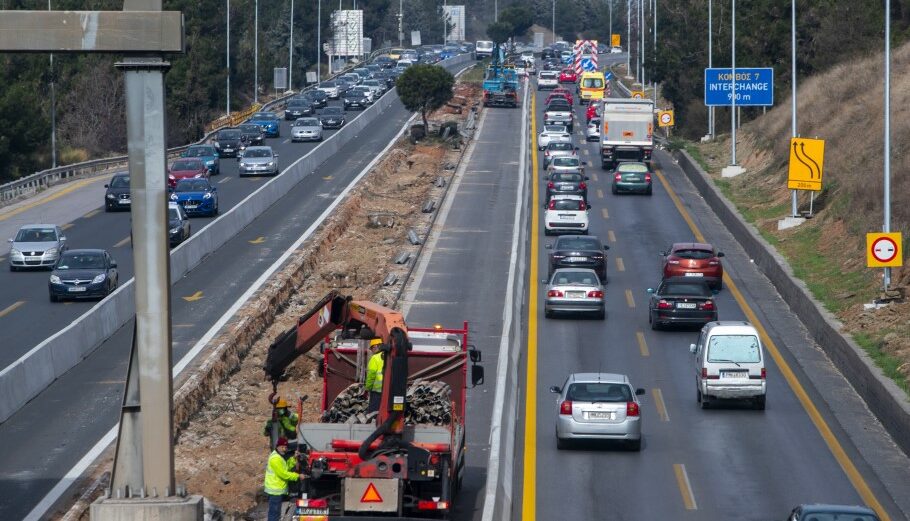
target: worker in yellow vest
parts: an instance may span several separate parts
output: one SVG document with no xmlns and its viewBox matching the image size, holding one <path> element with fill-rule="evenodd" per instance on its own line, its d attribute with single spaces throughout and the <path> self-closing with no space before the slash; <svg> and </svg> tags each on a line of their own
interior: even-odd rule
<svg viewBox="0 0 910 521">
<path fill-rule="evenodd" d="M 268 521 L 280 521 L 282 502 L 284 498 L 288 493 L 288 481 L 298 481 L 300 475 L 293 470 L 297 468 L 297 461 L 294 455 L 288 455 L 288 440 L 284 437 L 279 437 L 275 449 L 269 456 L 265 472 L 264 489 L 269 498 Z"/>
<path fill-rule="evenodd" d="M 266 421 L 263 431 L 263 435 L 270 436 L 273 422 L 277 421 L 281 428 L 280 429 L 279 435 L 289 439 L 294 439 L 297 437 L 296 432 L 299 417 L 297 413 L 289 411 L 289 403 L 283 398 L 279 397 L 274 405 L 273 418 Z"/>
<path fill-rule="evenodd" d="M 371 355 L 368 361 L 365 382 L 365 389 L 368 393 L 369 401 L 367 413 L 378 411 L 380 406 L 382 392 L 384 368 L 384 356 L 381 350 L 382 340 L 377 338 L 370 341 L 370 349 Z"/>
</svg>

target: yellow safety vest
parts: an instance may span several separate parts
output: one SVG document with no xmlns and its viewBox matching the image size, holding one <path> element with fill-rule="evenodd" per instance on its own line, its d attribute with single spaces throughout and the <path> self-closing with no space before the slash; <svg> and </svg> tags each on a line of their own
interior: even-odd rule
<svg viewBox="0 0 910 521">
<path fill-rule="evenodd" d="M 382 392 L 382 388 L 384 372 L 384 361 L 381 353 L 375 353 L 370 358 L 368 362 L 366 377 L 365 382 L 365 387 L 367 391 L 376 392 Z"/>
<path fill-rule="evenodd" d="M 265 473 L 264 484 L 264 490 L 267 495 L 284 495 L 288 493 L 288 481 L 297 481 L 299 478 L 299 474 L 290 470 L 296 465 L 296 461 L 294 457 L 286 459 L 280 454 L 276 450 L 271 453 L 268 460 Z"/>
</svg>

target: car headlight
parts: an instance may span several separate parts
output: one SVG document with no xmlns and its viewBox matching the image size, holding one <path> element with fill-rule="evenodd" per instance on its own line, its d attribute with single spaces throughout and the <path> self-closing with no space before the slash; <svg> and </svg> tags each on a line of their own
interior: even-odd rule
<svg viewBox="0 0 910 521">
<path fill-rule="evenodd" d="M 177 197 L 176 193 L 172 193 L 169 198 L 173 201 L 177 201 L 178 199 L 178 195 Z"/>
<path fill-rule="evenodd" d="M 173 227 L 175 228 L 172 228 L 168 231 L 172 234 L 175 234 L 179 232 L 179 227 Z"/>
<path fill-rule="evenodd" d="M 205 173 L 200 173 L 193 176 L 196 178 L 201 178 L 205 176 Z"/>
<path fill-rule="evenodd" d="M 94 284 L 100 283 L 104 281 L 106 277 L 106 275 L 102 273 L 94 277 L 92 283 L 96 283 Z"/>
<path fill-rule="evenodd" d="M 214 166 L 215 162 L 214 160 L 210 160 L 205 162 L 206 166 Z"/>
<path fill-rule="evenodd" d="M 239 168 L 246 168 L 250 166 L 246 163 L 242 163 L 242 161 L 239 166 L 241 167 Z"/>
<path fill-rule="evenodd" d="M 17 256 L 22 255 L 21 251 L 18 250 L 14 248 L 11 248 L 10 253 L 10 255 L 15 256 Z"/>
<path fill-rule="evenodd" d="M 60 278 L 56 275 L 51 275 L 50 278 L 50 283 L 55 284 L 60 284 L 62 283 Z"/>
<path fill-rule="evenodd" d="M 266 165 L 270 167 L 275 166 L 275 162 L 273 161 L 271 161 Z"/>
<path fill-rule="evenodd" d="M 221 144 L 218 142 L 214 142 L 214 147 L 217 148 L 221 148 Z"/>
<path fill-rule="evenodd" d="M 53 256 L 58 254 L 58 248 L 49 248 L 51 249 L 47 249 L 44 254 L 46 256 Z"/>
<path fill-rule="evenodd" d="M 210 193 L 205 193 L 203 197 L 203 199 L 208 199 L 212 198 L 212 194 Z"/>
<path fill-rule="evenodd" d="M 108 199 L 112 199 L 110 200 L 116 199 L 116 196 L 112 194 L 107 194 L 106 197 Z"/>
</svg>

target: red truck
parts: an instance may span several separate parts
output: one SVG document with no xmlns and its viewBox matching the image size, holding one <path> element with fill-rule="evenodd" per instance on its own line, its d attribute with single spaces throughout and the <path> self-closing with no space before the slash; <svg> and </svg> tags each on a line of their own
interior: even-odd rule
<svg viewBox="0 0 910 521">
<path fill-rule="evenodd" d="M 406 327 L 401 313 L 371 302 L 354 300 L 332 291 L 270 346 L 265 368 L 275 391 L 286 367 L 299 355 L 322 343 L 323 394 L 321 404 L 323 422 L 298 424 L 298 441 L 301 481 L 295 516 L 296 521 L 364 520 L 364 516 L 412 519 L 447 518 L 463 478 L 465 463 L 465 415 L 468 366 L 471 362 L 471 386 L 483 383 L 480 352 L 468 344 L 468 322 L 460 329 Z M 385 356 L 382 399 L 376 418 L 364 424 L 362 411 L 351 415 L 345 423 L 331 423 L 333 415 L 350 404 L 352 384 L 362 383 L 368 356 L 367 345 L 372 338 L 380 338 Z M 445 390 L 434 411 L 409 410 L 419 399 L 414 394 L 429 388 Z M 414 421 L 432 415 L 432 422 Z"/>
</svg>

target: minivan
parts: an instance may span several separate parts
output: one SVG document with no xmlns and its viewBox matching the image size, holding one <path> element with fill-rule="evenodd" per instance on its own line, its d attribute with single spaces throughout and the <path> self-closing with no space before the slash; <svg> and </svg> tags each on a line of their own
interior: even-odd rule
<svg viewBox="0 0 910 521">
<path fill-rule="evenodd" d="M 494 47 L 494 43 L 491 41 L 477 41 L 475 47 L 475 59 L 480 60 L 484 58 L 491 57 L 493 52 Z"/>
<path fill-rule="evenodd" d="M 715 321 L 708 323 L 701 329 L 697 344 L 690 344 L 690 351 L 696 357 L 694 366 L 697 391 L 697 400 L 703 409 L 709 407 L 714 400 L 726 399 L 745 400 L 751 401 L 756 409 L 764 410 L 766 402 L 766 379 L 765 356 L 757 330 L 749 322 L 739 321 Z"/>
</svg>

